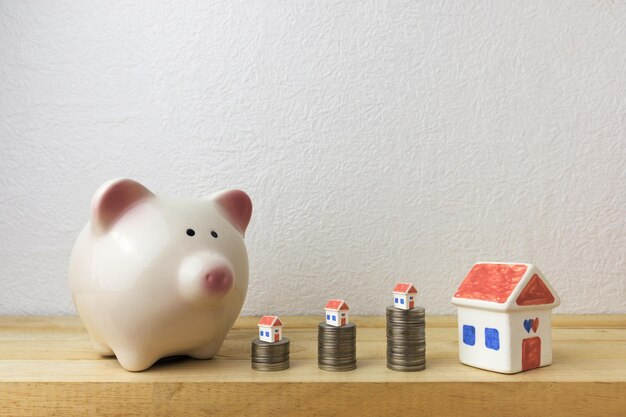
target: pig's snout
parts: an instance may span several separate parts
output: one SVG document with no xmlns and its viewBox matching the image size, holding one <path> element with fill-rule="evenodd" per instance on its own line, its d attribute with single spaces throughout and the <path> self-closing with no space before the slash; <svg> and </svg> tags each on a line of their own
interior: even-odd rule
<svg viewBox="0 0 626 417">
<path fill-rule="evenodd" d="M 179 288 L 183 297 L 193 302 L 201 302 L 223 296 L 233 288 L 235 278 L 233 269 L 228 260 L 219 254 L 209 252 L 193 253 L 183 259 L 180 265 L 179 274 Z"/>
<path fill-rule="evenodd" d="M 227 292 L 231 288 L 233 284 L 233 277 L 230 269 L 224 266 L 219 266 L 212 269 L 205 275 L 204 280 L 204 284 L 207 291 L 211 293 L 215 293 L 219 294 Z"/>
</svg>

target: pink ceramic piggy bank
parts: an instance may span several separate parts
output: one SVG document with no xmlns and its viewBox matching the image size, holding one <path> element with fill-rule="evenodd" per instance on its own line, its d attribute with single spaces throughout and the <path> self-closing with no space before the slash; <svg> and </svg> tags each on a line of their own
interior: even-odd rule
<svg viewBox="0 0 626 417">
<path fill-rule="evenodd" d="M 243 305 L 248 285 L 248 259 L 243 237 L 251 216 L 252 205 L 248 196 L 240 190 L 227 190 L 202 199 L 188 200 L 175 200 L 158 197 L 142 185 L 128 178 L 107 182 L 96 193 L 92 202 L 90 222 L 84 227 L 75 244 L 70 261 L 70 282 L 74 302 L 98 352 L 104 355 L 115 355 L 124 368 L 131 371 L 145 370 L 160 358 L 175 355 L 185 355 L 201 359 L 211 358 L 217 353 Z"/>
</svg>

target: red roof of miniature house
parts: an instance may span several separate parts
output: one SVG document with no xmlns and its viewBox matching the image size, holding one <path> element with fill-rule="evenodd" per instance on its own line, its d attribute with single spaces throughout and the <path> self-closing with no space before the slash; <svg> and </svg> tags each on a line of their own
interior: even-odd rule
<svg viewBox="0 0 626 417">
<path fill-rule="evenodd" d="M 410 283 L 399 283 L 394 287 L 393 292 L 394 292 L 406 294 L 407 293 L 417 293 L 417 289 Z"/>
<path fill-rule="evenodd" d="M 280 319 L 276 316 L 263 316 L 260 320 L 258 324 L 260 326 L 283 326 L 283 324 Z"/>
<path fill-rule="evenodd" d="M 520 281 L 526 272 L 527 266 L 523 264 L 476 264 L 470 271 L 458 289 L 454 296 L 458 298 L 475 299 L 500 303 L 504 303 Z"/>
<path fill-rule="evenodd" d="M 349 310 L 348 306 L 343 300 L 339 299 L 332 299 L 327 302 L 325 309 L 336 310 Z"/>
<path fill-rule="evenodd" d="M 557 306 L 560 302 L 557 295 L 547 282 L 541 273 L 534 265 L 528 264 L 484 263 L 476 263 L 463 281 L 454 295 L 452 302 L 459 303 L 461 299 L 487 302 L 492 305 L 507 304 L 509 309 L 514 306 L 531 306 L 548 305 Z"/>
</svg>

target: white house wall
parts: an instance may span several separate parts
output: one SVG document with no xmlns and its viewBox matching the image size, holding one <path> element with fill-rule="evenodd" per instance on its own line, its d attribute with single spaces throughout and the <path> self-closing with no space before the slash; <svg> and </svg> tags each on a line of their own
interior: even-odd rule
<svg viewBox="0 0 626 417">
<path fill-rule="evenodd" d="M 263 333 L 263 336 L 260 335 L 262 331 L 263 332 L 269 331 L 271 337 L 272 331 L 271 327 L 263 326 L 259 326 L 259 332 L 258 330 L 259 335 L 259 339 L 263 341 L 269 341 L 269 337 L 266 337 Z"/>
<path fill-rule="evenodd" d="M 513 360 L 513 367 L 517 373 L 522 370 L 522 340 L 528 338 L 538 336 L 541 340 L 541 359 L 540 366 L 544 366 L 549 365 L 552 361 L 551 334 L 551 310 L 542 310 L 530 309 L 525 311 L 517 311 L 509 315 L 510 325 L 512 331 L 512 335 L 511 339 L 512 343 L 511 347 Z M 528 333 L 524 327 L 524 321 L 528 319 L 535 319 L 539 318 L 539 325 L 535 333 L 532 329 Z"/>
<path fill-rule="evenodd" d="M 394 306 L 403 309 L 408 309 L 410 294 L 394 293 Z M 401 299 L 404 300 L 404 304 L 401 304 L 400 301 Z M 398 303 L 395 303 L 395 298 L 398 298 Z"/>
<path fill-rule="evenodd" d="M 330 325 L 336 325 L 338 324 L 340 319 L 340 315 L 338 311 L 332 310 L 325 310 L 325 319 L 326 323 Z M 337 320 L 333 320 L 332 318 L 333 314 Z M 329 320 L 326 316 L 328 316 L 329 314 L 331 318 Z"/>
<path fill-rule="evenodd" d="M 458 307 L 458 316 L 459 355 L 461 363 L 489 370 L 500 372 L 508 372 L 511 367 L 510 336 L 511 338 L 509 316 L 504 312 L 498 312 L 462 307 Z M 499 334 L 499 341 L 500 345 L 499 350 L 487 349 L 485 342 L 485 328 L 493 328 L 498 330 Z M 475 326 L 475 342 L 474 346 L 466 345 L 463 341 L 463 325 Z"/>
</svg>

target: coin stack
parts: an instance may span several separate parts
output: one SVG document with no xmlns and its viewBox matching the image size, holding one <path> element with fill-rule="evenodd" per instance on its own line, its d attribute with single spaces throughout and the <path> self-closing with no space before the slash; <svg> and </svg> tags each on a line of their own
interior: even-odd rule
<svg viewBox="0 0 626 417">
<path fill-rule="evenodd" d="M 252 341 L 251 360 L 252 369 L 259 371 L 278 371 L 288 369 L 290 365 L 289 356 L 290 351 L 289 350 L 290 343 L 289 339 L 283 337 L 280 341 L 271 343 L 263 341 L 257 338 Z"/>
<path fill-rule="evenodd" d="M 318 367 L 323 370 L 330 371 L 349 371 L 356 368 L 356 326 L 353 322 L 338 327 L 329 325 L 322 321 L 318 326 Z"/>
<path fill-rule="evenodd" d="M 404 310 L 389 306 L 386 310 L 387 359 L 387 368 L 398 371 L 419 371 L 425 369 L 425 311 L 423 307 L 418 307 L 408 310 Z"/>
</svg>

